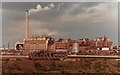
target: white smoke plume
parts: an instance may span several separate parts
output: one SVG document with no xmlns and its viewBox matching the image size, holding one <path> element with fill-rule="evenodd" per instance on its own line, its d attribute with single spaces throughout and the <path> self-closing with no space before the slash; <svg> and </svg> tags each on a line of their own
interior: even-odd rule
<svg viewBox="0 0 120 75">
<path fill-rule="evenodd" d="M 29 9 L 28 11 L 29 15 L 33 13 L 40 12 L 38 11 L 42 11 L 51 10 L 49 9 L 54 8 L 54 4 L 53 3 L 47 6 L 43 7 L 39 4 L 37 5 L 35 9 Z"/>
<path fill-rule="evenodd" d="M 48 34 L 49 36 L 56 35 L 58 34 L 56 32 L 52 32 Z"/>
</svg>

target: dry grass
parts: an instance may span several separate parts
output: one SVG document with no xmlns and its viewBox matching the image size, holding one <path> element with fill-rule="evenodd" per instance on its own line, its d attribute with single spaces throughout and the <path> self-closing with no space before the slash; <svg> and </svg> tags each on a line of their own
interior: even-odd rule
<svg viewBox="0 0 120 75">
<path fill-rule="evenodd" d="M 14 61 L 16 60 L 10 60 L 2 61 L 3 74 L 4 73 L 47 73 L 45 72 L 52 73 L 56 72 L 60 73 L 58 72 L 63 73 L 118 73 L 120 70 L 120 66 L 119 68 L 120 62 L 118 65 L 118 61 L 113 59 L 102 59 L 88 58 L 90 59 L 84 58 L 79 59 L 81 60 L 73 61 L 68 61 L 52 60 L 35 60 L 37 61 L 25 59 L 24 60 L 20 60 Z"/>
</svg>

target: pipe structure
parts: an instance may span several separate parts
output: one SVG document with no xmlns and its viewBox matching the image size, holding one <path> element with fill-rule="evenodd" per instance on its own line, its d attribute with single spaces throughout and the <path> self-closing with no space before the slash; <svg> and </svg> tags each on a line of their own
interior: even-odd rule
<svg viewBox="0 0 120 75">
<path fill-rule="evenodd" d="M 26 26 L 25 35 L 25 39 L 28 39 L 29 35 L 29 11 L 27 9 L 26 14 Z"/>
</svg>

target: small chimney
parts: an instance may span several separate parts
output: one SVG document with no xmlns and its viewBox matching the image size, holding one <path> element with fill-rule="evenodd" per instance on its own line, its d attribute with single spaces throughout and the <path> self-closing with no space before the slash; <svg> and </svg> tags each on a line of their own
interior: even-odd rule
<svg viewBox="0 0 120 75">
<path fill-rule="evenodd" d="M 26 10 L 26 26 L 25 35 L 25 39 L 28 39 L 29 35 L 29 12 L 30 11 Z"/>
</svg>

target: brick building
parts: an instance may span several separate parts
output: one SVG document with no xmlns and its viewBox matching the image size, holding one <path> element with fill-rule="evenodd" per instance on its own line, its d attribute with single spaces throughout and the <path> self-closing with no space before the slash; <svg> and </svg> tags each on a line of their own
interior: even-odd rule
<svg viewBox="0 0 120 75">
<path fill-rule="evenodd" d="M 109 39 L 104 36 L 105 37 L 99 37 L 93 40 L 91 40 L 91 42 L 90 46 L 94 48 L 100 48 L 100 49 L 104 47 L 111 49 L 112 45 L 112 41 L 109 40 Z"/>
<path fill-rule="evenodd" d="M 90 45 L 90 41 L 89 38 L 81 38 L 78 40 L 79 44 L 80 50 L 84 50 L 89 49 Z"/>
<path fill-rule="evenodd" d="M 57 50 L 55 51 L 60 50 L 69 50 L 72 46 L 72 40 L 70 39 L 65 40 L 65 39 L 60 38 L 59 40 L 55 41 L 51 47 L 52 50 Z"/>
<path fill-rule="evenodd" d="M 23 44 L 24 42 L 24 48 L 23 46 L 24 50 L 48 50 L 48 46 L 52 43 L 53 39 L 53 38 L 49 36 L 44 35 L 42 36 L 33 36 L 27 39 L 24 39 Z"/>
<path fill-rule="evenodd" d="M 63 51 L 66 50 L 71 51 L 73 47 L 73 45 L 75 42 L 79 43 L 80 50 L 84 50 L 95 49 L 95 50 L 99 48 L 99 49 L 104 48 L 108 48 L 110 49 L 112 45 L 112 40 L 111 42 L 108 38 L 104 37 L 100 37 L 93 40 L 91 40 L 88 38 L 80 38 L 79 40 L 65 39 L 59 38 L 61 39 L 56 40 L 53 38 L 49 36 L 44 35 L 42 36 L 33 36 L 26 39 L 24 39 L 23 43 L 17 43 L 16 48 L 16 49 L 20 50 L 18 49 L 31 50 L 54 50 L 52 51 L 63 50 Z"/>
</svg>

